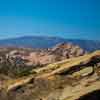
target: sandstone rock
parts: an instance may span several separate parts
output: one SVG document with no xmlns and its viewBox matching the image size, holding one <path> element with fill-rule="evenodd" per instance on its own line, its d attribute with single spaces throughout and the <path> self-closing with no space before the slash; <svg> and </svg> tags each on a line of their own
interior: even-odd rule
<svg viewBox="0 0 100 100">
<path fill-rule="evenodd" d="M 69 59 L 69 58 L 81 56 L 85 54 L 86 53 L 83 49 L 76 45 L 74 45 L 70 43 L 61 43 L 59 44 L 58 44 L 55 46 L 51 48 L 43 49 L 38 49 L 34 50 L 34 48 L 32 52 L 32 50 L 27 51 L 29 50 L 21 49 L 12 49 L 8 51 L 10 52 L 6 54 L 7 60 L 8 58 L 10 62 L 13 63 L 12 59 L 14 58 L 14 59 L 18 58 L 17 59 L 19 58 L 23 60 L 19 60 L 25 62 L 23 63 L 29 66 L 33 65 L 35 66 L 40 65 L 44 65 L 59 61 L 63 60 L 67 58 Z"/>
</svg>

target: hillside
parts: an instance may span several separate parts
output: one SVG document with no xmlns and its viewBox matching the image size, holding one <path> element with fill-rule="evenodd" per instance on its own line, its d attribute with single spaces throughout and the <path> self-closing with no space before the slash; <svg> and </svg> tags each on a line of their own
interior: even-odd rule
<svg viewBox="0 0 100 100">
<path fill-rule="evenodd" d="M 99 93 L 100 95 L 100 51 L 98 50 L 91 52 L 85 50 L 78 45 L 67 42 L 61 42 L 49 48 L 44 48 L 46 47 L 40 48 L 30 48 L 26 48 L 18 45 L 13 46 L 9 45 L 6 46 L 6 44 L 0 47 L 0 94 L 1 100 L 82 100 L 100 100 Z M 25 45 L 24 41 L 25 41 L 23 38 L 23 42 Z M 49 41 L 51 41 L 50 38 Z M 21 40 L 22 42 L 22 37 Z M 15 42 L 10 42 L 13 43 Z"/>
<path fill-rule="evenodd" d="M 95 91 L 100 93 L 98 90 L 100 90 L 100 51 L 95 51 L 95 52 L 78 57 L 64 60 L 62 61 L 50 64 L 42 68 L 34 69 L 33 70 L 34 73 L 33 73 L 30 75 L 22 77 L 15 79 L 16 78 L 3 81 L 3 84 L 0 85 L 1 93 L 0 95 L 2 100 L 34 100 L 32 99 L 37 100 L 80 100 L 85 96 L 83 95 L 88 95 L 88 93 L 93 94 Z M 93 95 L 87 98 L 83 99 L 82 100 L 99 100 L 100 98 L 97 94 Z"/>
<path fill-rule="evenodd" d="M 100 41 L 86 40 L 72 39 L 66 39 L 58 37 L 49 37 L 43 36 L 45 37 L 41 36 L 25 36 L 23 37 L 15 38 L 0 40 L 0 46 L 12 46 L 21 47 L 25 47 L 40 48 L 49 48 L 57 44 L 65 42 L 66 43 L 71 43 L 77 45 L 78 45 L 82 48 L 87 51 L 92 51 L 100 49 Z"/>
</svg>

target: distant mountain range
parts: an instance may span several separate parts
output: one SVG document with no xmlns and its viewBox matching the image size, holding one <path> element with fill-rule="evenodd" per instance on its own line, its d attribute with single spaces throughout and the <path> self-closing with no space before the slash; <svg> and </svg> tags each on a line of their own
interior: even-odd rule
<svg viewBox="0 0 100 100">
<path fill-rule="evenodd" d="M 66 39 L 58 37 L 53 37 L 39 36 L 23 36 L 25 37 L 12 38 L 8 39 L 0 40 L 0 46 L 5 46 L 3 47 L 8 46 L 9 46 L 13 47 L 11 46 L 18 47 L 25 47 L 40 48 L 49 48 L 57 44 L 65 42 L 66 43 L 71 43 L 77 45 L 78 45 L 85 50 L 89 51 L 93 51 L 99 49 L 100 49 L 100 41 L 96 40 L 88 40 L 74 39 Z"/>
</svg>

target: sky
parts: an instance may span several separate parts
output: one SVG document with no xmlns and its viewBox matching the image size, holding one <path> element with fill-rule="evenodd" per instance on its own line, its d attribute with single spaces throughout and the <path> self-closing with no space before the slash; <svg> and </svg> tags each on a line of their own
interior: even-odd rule
<svg viewBox="0 0 100 100">
<path fill-rule="evenodd" d="M 37 35 L 40 36 L 56 36 L 73 39 L 83 39 L 96 40 L 100 40 L 100 0 L 0 0 L 0 39 L 9 38 L 13 37 Z"/>
</svg>

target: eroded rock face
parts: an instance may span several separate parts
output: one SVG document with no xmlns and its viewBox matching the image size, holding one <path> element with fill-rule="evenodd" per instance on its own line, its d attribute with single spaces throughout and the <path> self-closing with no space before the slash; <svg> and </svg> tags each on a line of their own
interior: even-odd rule
<svg viewBox="0 0 100 100">
<path fill-rule="evenodd" d="M 74 45 L 70 43 L 66 44 L 68 43 L 61 43 L 63 44 L 59 44 L 54 47 L 51 49 L 51 53 L 55 54 L 57 56 L 58 55 L 66 59 L 67 58 L 75 57 L 83 55 L 87 52 L 83 50 L 83 49 L 76 45 Z"/>
<path fill-rule="evenodd" d="M 81 48 L 79 46 L 70 44 L 68 43 L 69 44 L 65 43 L 61 43 L 63 44 L 59 44 L 51 48 L 46 51 L 44 50 L 45 51 L 41 50 L 43 51 L 38 53 L 37 52 L 33 53 L 30 54 L 30 58 L 32 59 L 29 59 L 35 63 L 33 64 L 39 64 L 42 65 L 40 64 L 44 65 L 47 64 L 52 63 L 63 60 L 68 58 L 69 60 L 69 58 L 81 56 L 85 54 L 87 52 L 85 51 Z"/>
</svg>

